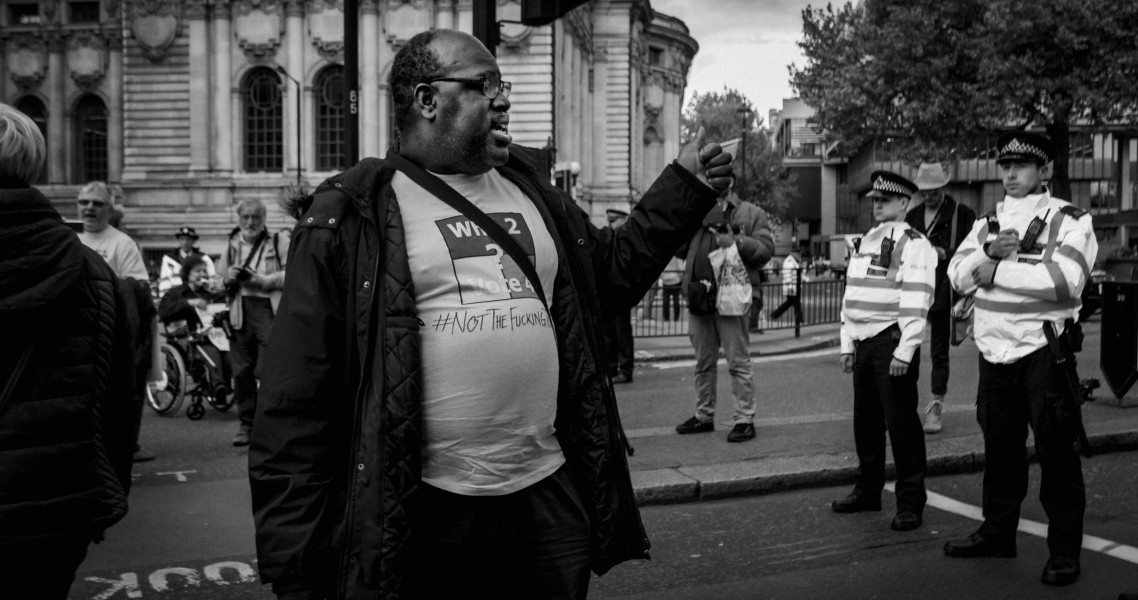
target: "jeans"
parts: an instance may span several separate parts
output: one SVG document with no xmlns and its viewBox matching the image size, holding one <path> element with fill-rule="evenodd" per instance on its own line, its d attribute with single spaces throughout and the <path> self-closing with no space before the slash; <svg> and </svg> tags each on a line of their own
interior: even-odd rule
<svg viewBox="0 0 1138 600">
<path fill-rule="evenodd" d="M 789 308 L 793 307 L 795 314 L 796 323 L 800 323 L 804 322 L 802 309 L 798 294 L 788 294 L 784 302 L 774 309 L 770 316 L 771 320 L 778 320 Z"/>
<path fill-rule="evenodd" d="M 932 395 L 946 395 L 950 369 L 949 353 L 950 345 L 950 314 L 949 310 L 929 312 L 928 321 L 930 329 L 931 387 Z"/>
<path fill-rule="evenodd" d="M 985 441 L 985 469 L 983 479 L 983 512 L 985 520 L 979 531 L 985 535 L 1006 539 L 1015 535 L 1020 514 L 1020 508 L 1028 489 L 1028 460 L 1026 445 L 1028 425 L 1034 433 L 1035 451 L 1041 470 L 1040 501 L 1049 520 L 1047 543 L 1052 555 L 1079 559 L 1085 508 L 1085 489 L 1080 459 L 1073 447 L 1073 435 L 1058 418 L 1058 408 L 1067 385 L 1062 372 L 1052 363 L 1049 349 L 1044 347 L 1011 364 L 992 364 L 980 357 L 977 416 Z"/>
<path fill-rule="evenodd" d="M 889 436 L 896 468 L 896 498 L 898 511 L 909 510 L 921 514 L 927 498 L 924 482 L 926 467 L 925 439 L 917 409 L 918 398 L 919 350 L 913 357 L 906 373 L 898 378 L 888 373 L 901 331 L 894 325 L 874 337 L 857 342 L 853 377 L 854 391 L 854 435 L 859 464 L 855 477 L 857 490 L 873 495 L 880 495 L 885 483 L 885 460 L 886 431 Z"/>
<path fill-rule="evenodd" d="M 755 411 L 753 371 L 749 349 L 749 335 L 747 327 L 747 316 L 692 315 L 689 319 L 689 330 L 696 357 L 695 384 L 697 396 L 696 417 L 704 423 L 714 421 L 717 390 L 717 365 L 721 345 L 726 355 L 729 373 L 732 379 L 732 390 L 735 400 L 735 411 L 733 423 L 753 423 Z"/>
<path fill-rule="evenodd" d="M 464 496 L 444 491 L 426 484 L 422 485 L 421 506 L 414 552 L 416 598 L 452 598 L 489 599 L 510 598 L 576 600 L 586 599 L 590 577 L 589 563 L 592 557 L 591 529 L 586 511 L 569 477 L 568 467 L 562 466 L 557 472 L 532 486 L 506 496 Z"/>
<path fill-rule="evenodd" d="M 272 307 L 269 298 L 242 297 L 243 322 L 241 329 L 234 331 L 230 352 L 235 382 L 235 399 L 237 404 L 241 430 L 251 431 L 257 403 L 257 380 L 259 376 L 259 359 L 264 354 L 271 331 L 273 316 Z"/>
</svg>

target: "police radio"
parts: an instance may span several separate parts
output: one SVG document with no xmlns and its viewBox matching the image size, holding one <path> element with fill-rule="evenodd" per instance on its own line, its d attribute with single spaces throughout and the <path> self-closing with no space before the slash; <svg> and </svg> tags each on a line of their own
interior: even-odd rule
<svg viewBox="0 0 1138 600">
<path fill-rule="evenodd" d="M 1046 223 L 1045 219 L 1049 214 L 1049 209 L 1045 214 L 1043 218 L 1036 216 L 1031 220 L 1020 243 L 1020 253 L 1032 253 L 1038 239 Z"/>
<path fill-rule="evenodd" d="M 895 245 L 894 241 L 890 236 L 882 240 L 879 258 L 879 263 L 881 267 L 889 268 Z"/>
</svg>

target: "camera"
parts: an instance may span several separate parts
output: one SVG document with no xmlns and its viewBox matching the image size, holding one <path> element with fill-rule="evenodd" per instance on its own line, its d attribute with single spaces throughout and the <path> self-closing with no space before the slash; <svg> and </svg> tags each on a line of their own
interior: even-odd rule
<svg viewBox="0 0 1138 600">
<path fill-rule="evenodd" d="M 249 281 L 253 277 L 253 272 L 247 269 L 243 269 L 236 274 L 235 279 L 238 283 L 244 283 Z"/>
<path fill-rule="evenodd" d="M 714 232 L 718 234 L 725 234 L 729 232 L 738 235 L 741 230 L 738 224 L 730 225 L 726 223 L 720 223 L 710 227 Z"/>
</svg>

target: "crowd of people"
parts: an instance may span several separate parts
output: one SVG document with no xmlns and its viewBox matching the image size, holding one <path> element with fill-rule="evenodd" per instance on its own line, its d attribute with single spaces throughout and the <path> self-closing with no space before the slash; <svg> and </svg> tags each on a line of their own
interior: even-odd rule
<svg viewBox="0 0 1138 600">
<path fill-rule="evenodd" d="M 754 440 L 755 394 L 749 346 L 762 270 L 775 250 L 766 214 L 733 192 L 732 156 L 698 133 L 629 211 L 610 211 L 609 227 L 599 227 L 550 181 L 536 152 L 511 143 L 510 85 L 481 41 L 458 31 L 434 30 L 411 37 L 396 54 L 390 78 L 399 141 L 385 158 L 367 158 L 288 204 L 298 223 L 291 235 L 267 229 L 265 205 L 250 199 L 236 206 L 237 222 L 216 264 L 196 247 L 197 232 L 184 226 L 161 268 L 162 300 L 155 308 L 138 244 L 110 224 L 115 194 L 101 181 L 85 185 L 76 200 L 82 229 L 77 236 L 35 187 L 47 151 L 33 121 L 0 103 L 0 328 L 21 343 L 0 345 L 0 581 L 16 586 L 13 598 L 63 598 L 89 546 L 126 513 L 131 461 L 147 458 L 138 445 L 142 389 L 152 372 L 157 321 L 202 325 L 199 308 L 227 303 L 239 424 L 232 444 L 247 446 L 259 574 L 280 599 L 496 597 L 585 598 L 591 575 L 648 555 L 649 544 L 633 492 L 613 382 L 632 381 L 631 347 L 617 340 L 645 291 L 659 282 L 685 300 L 695 360 L 695 414 L 675 427 L 681 435 L 715 430 L 716 363 L 725 352 L 735 401 L 728 442 Z M 1053 154 L 1047 138 L 1017 131 L 999 138 L 997 160 L 1007 195 L 996 211 L 979 219 L 944 194 L 944 171 L 921 168 L 916 183 L 892 172 L 875 172 L 869 183 L 875 225 L 852 248 L 842 312 L 840 369 L 852 375 L 857 473 L 851 494 L 832 503 L 835 513 L 882 510 L 887 432 L 897 467 L 895 531 L 921 528 L 926 498 L 924 433 L 939 432 L 948 379 L 946 323 L 956 296 L 975 298 L 974 336 L 981 355 L 978 416 L 985 440 L 984 522 L 974 534 L 943 547 L 951 557 L 1016 556 L 1016 524 L 1027 489 L 1026 431 L 1033 429 L 1043 478 L 1041 499 L 1050 519 L 1043 583 L 1064 586 L 1077 580 L 1086 490 L 1068 425 L 1046 407 L 1062 402 L 1055 355 L 1078 344 L 1078 326 L 1070 319 L 1097 248 L 1089 215 L 1050 195 L 1043 182 Z M 932 394 L 922 426 L 918 403 L 919 348 L 928 331 L 932 339 Z M 797 280 L 784 277 L 786 304 L 802 319 Z M 721 292 L 729 287 L 743 295 L 725 304 Z M 463 230 L 485 234 L 473 244 Z M 34 441 L 49 430 L 52 445 Z"/>
</svg>

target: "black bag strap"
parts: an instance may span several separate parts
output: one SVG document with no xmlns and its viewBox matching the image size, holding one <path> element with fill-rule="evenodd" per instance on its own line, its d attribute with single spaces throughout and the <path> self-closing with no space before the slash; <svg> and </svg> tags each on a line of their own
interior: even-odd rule
<svg viewBox="0 0 1138 600">
<path fill-rule="evenodd" d="M 524 251 L 499 224 L 446 183 L 440 179 L 396 152 L 389 152 L 386 159 L 392 166 L 406 175 L 414 182 L 472 221 L 479 227 L 512 258 L 530 281 L 542 304 L 549 311 L 548 303 L 535 268 Z"/>
<path fill-rule="evenodd" d="M 0 391 L 0 416 L 4 413 L 11 395 L 13 393 L 17 383 L 26 367 L 34 350 L 34 344 L 29 344 L 18 357 L 14 368 L 4 386 Z"/>
</svg>

